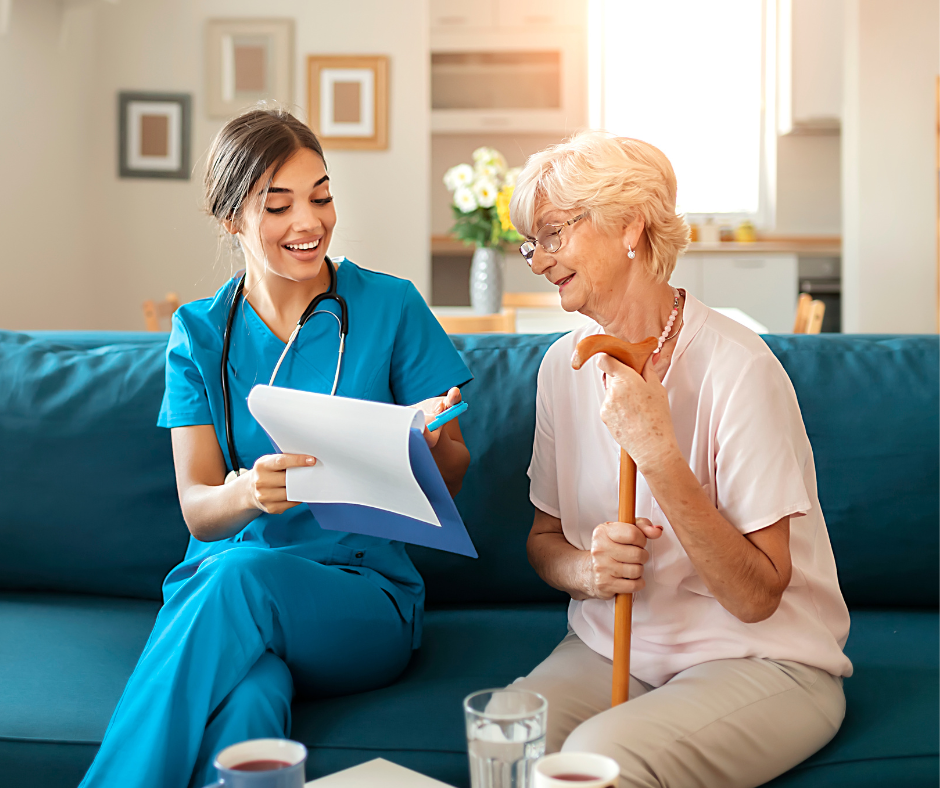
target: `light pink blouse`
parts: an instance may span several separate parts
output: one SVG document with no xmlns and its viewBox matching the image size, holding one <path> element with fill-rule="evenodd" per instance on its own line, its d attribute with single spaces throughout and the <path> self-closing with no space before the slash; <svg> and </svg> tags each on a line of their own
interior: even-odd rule
<svg viewBox="0 0 940 788">
<path fill-rule="evenodd" d="M 647 586 L 634 598 L 631 673 L 639 679 L 658 687 L 681 671 L 710 660 L 754 657 L 789 660 L 819 667 L 834 675 L 851 676 L 852 665 L 842 651 L 849 632 L 849 615 L 840 591 L 828 533 L 818 501 L 814 460 L 792 384 L 778 360 L 758 335 L 687 295 L 683 325 L 665 381 L 680 451 L 717 509 L 743 535 L 763 528 L 789 515 L 793 575 L 776 612 L 765 621 L 746 625 L 721 606 L 707 589 L 641 474 L 637 480 L 637 515 L 664 527 L 663 536 L 647 545 L 651 557 L 644 570 Z M 577 373 L 569 363 L 577 342 L 602 328 L 591 323 L 561 338 L 546 353 L 538 375 L 537 420 L 530 472 L 530 499 L 537 508 L 561 520 L 565 538 L 576 547 L 589 550 L 593 529 L 602 522 L 617 520 L 620 449 L 598 416 L 605 389 L 594 357 Z M 604 657 L 613 658 L 613 601 L 591 599 L 569 603 L 569 624 L 584 642 Z"/>
</svg>

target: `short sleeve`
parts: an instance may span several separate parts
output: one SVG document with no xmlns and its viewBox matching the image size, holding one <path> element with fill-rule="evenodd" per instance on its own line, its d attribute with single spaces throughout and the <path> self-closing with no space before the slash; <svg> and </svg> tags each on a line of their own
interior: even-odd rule
<svg viewBox="0 0 940 788">
<path fill-rule="evenodd" d="M 744 369 L 729 396 L 717 428 L 716 477 L 716 496 L 719 512 L 742 533 L 746 534 L 769 526 L 786 516 L 806 514 L 812 507 L 805 480 L 806 464 L 813 460 L 795 393 L 787 375 L 774 356 L 769 353 L 753 358 Z"/>
<path fill-rule="evenodd" d="M 440 395 L 455 386 L 462 386 L 472 379 L 472 375 L 444 330 L 412 283 L 407 281 L 390 363 L 390 387 L 396 404 L 412 405 L 423 400 Z"/>
<path fill-rule="evenodd" d="M 192 340 L 181 317 L 178 312 L 173 315 L 171 332 L 166 352 L 165 392 L 158 419 L 158 426 L 171 428 L 175 427 L 212 424 L 213 422 L 204 379 L 193 358 Z"/>
<path fill-rule="evenodd" d="M 534 506 L 552 516 L 561 519 L 560 511 L 553 417 L 553 392 L 550 353 L 543 358 L 538 375 L 536 402 L 536 421 L 532 457 L 528 471 L 530 482 L 530 499 Z"/>
</svg>

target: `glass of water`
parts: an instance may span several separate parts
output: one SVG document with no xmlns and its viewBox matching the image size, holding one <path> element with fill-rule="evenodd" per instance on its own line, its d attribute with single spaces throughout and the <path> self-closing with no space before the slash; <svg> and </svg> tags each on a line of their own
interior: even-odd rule
<svg viewBox="0 0 940 788">
<path fill-rule="evenodd" d="M 543 696 L 530 690 L 509 688 L 485 690 L 471 694 L 464 701 L 464 706 L 472 788 L 530 788 L 532 767 L 535 761 L 545 753 L 547 702 Z"/>
</svg>

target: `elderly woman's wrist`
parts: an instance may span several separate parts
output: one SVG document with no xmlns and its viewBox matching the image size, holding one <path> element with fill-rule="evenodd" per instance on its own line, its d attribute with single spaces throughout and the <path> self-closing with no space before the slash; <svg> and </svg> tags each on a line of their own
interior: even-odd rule
<svg viewBox="0 0 940 788">
<path fill-rule="evenodd" d="M 579 550 L 575 581 L 576 593 L 571 594 L 572 598 L 578 601 L 593 598 L 595 592 L 593 579 L 594 575 L 593 570 L 593 560 L 590 550 Z"/>
<path fill-rule="evenodd" d="M 649 483 L 659 476 L 671 476 L 679 463 L 685 462 L 677 445 L 670 445 L 669 447 L 644 460 L 642 464 L 638 463 L 638 470 Z"/>
</svg>

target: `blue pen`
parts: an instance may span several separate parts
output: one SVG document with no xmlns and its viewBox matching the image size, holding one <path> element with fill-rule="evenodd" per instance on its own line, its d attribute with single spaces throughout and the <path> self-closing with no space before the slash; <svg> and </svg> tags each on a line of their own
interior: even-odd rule
<svg viewBox="0 0 940 788">
<path fill-rule="evenodd" d="M 465 402 L 460 402 L 437 415 L 426 427 L 429 432 L 437 429 L 468 410 L 468 404 Z"/>
</svg>

